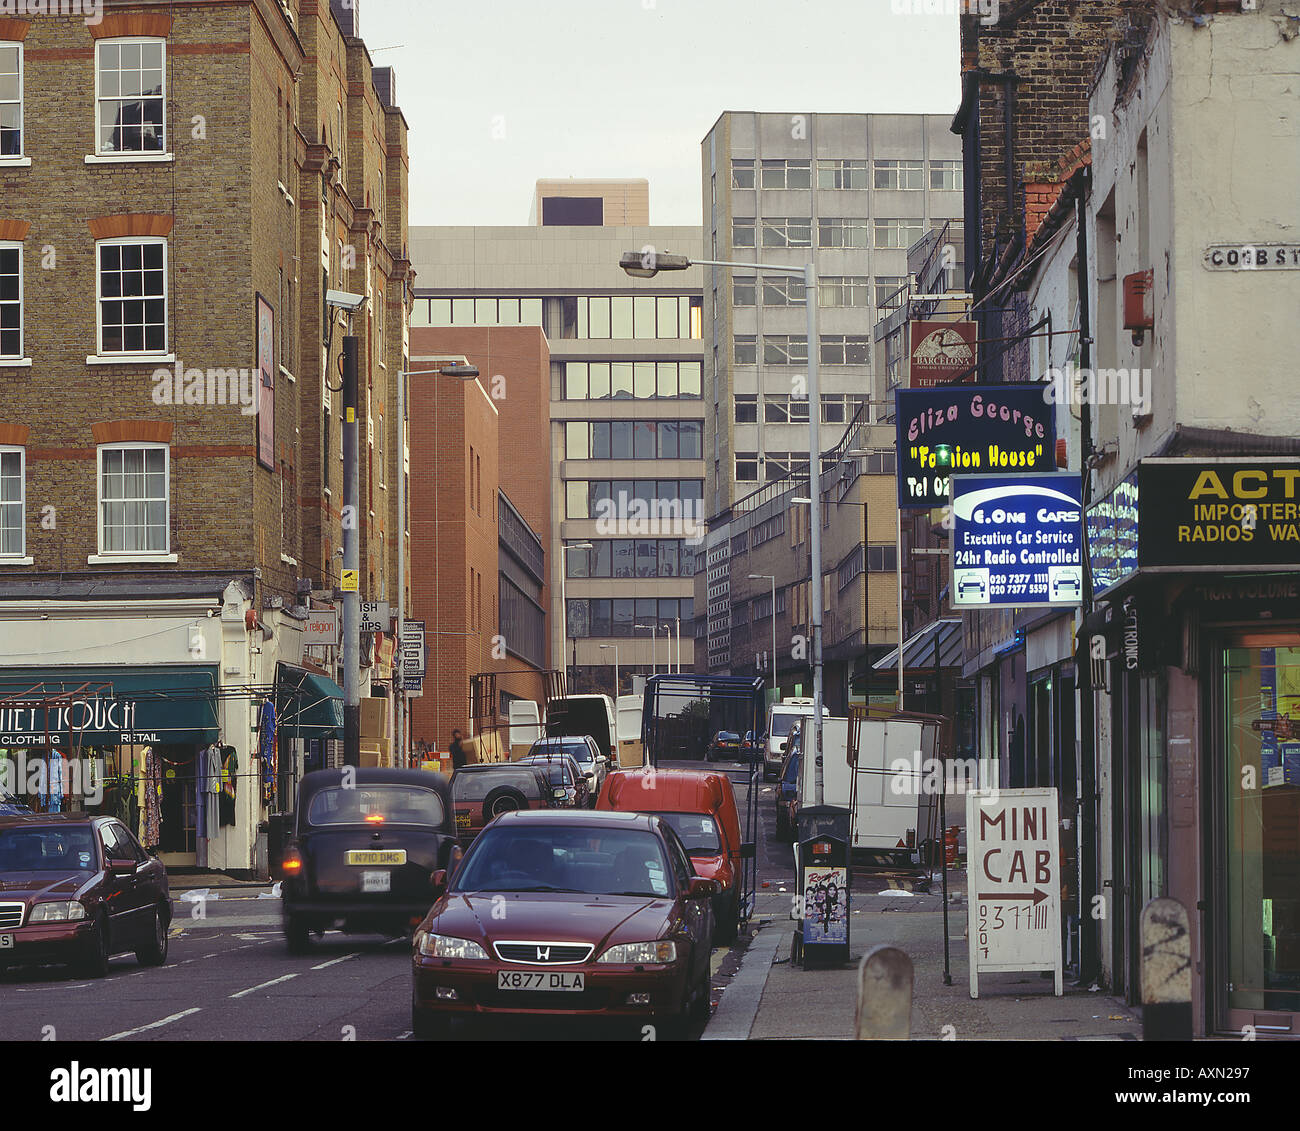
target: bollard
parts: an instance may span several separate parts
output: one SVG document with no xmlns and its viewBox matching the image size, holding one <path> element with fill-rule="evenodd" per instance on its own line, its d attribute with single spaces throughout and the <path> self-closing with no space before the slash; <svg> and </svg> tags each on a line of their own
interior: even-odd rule
<svg viewBox="0 0 1300 1131">
<path fill-rule="evenodd" d="M 1191 994 L 1191 942 L 1186 909 L 1175 899 L 1162 897 L 1150 900 L 1143 908 L 1140 924 L 1141 952 L 1141 984 L 1143 1008 L 1143 1041 L 1191 1041 L 1193 1032 Z"/>
<path fill-rule="evenodd" d="M 859 963 L 858 1002 L 855 1023 L 855 1038 L 859 1040 L 908 1040 L 910 1036 L 910 1020 L 914 978 L 912 962 L 906 952 L 893 946 L 881 945 L 872 949 Z"/>
</svg>

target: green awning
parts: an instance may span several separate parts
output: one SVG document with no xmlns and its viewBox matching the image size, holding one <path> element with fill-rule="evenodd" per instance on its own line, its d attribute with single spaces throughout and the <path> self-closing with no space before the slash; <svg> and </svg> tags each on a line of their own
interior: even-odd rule
<svg viewBox="0 0 1300 1131">
<path fill-rule="evenodd" d="M 288 737 L 308 739 L 341 738 L 343 733 L 343 690 L 326 676 L 295 666 L 281 663 L 278 667 L 276 689 L 276 730 Z"/>
<path fill-rule="evenodd" d="M 219 740 L 217 705 L 217 669 L 213 666 L 156 666 L 146 667 L 0 668 L 0 747 L 7 748 L 41 745 L 48 739 L 58 745 L 205 744 Z"/>
</svg>

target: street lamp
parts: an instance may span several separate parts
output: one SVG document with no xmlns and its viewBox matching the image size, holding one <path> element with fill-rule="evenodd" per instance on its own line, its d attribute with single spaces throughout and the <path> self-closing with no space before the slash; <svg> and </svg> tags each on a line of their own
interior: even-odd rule
<svg viewBox="0 0 1300 1131">
<path fill-rule="evenodd" d="M 598 646 L 601 650 L 612 649 L 614 653 L 614 700 L 616 707 L 618 702 L 620 685 L 618 647 L 617 645 L 603 644 Z"/>
<path fill-rule="evenodd" d="M 435 369 L 419 370 L 399 370 L 397 395 L 399 436 L 398 500 L 399 544 L 397 586 L 398 593 L 396 621 L 398 672 L 401 664 L 401 641 L 405 617 L 405 573 L 407 528 L 406 513 L 407 506 L 406 491 L 407 410 L 406 379 L 413 375 L 428 375 L 452 377 L 463 380 L 476 380 L 480 374 L 479 368 L 465 362 L 449 361 Z M 406 694 L 403 686 L 394 714 L 394 723 L 396 731 L 396 746 L 403 766 L 406 759 L 405 706 Z M 434 655 L 440 655 L 440 650 L 435 648 Z M 437 496 L 435 492 L 435 512 L 437 504 Z"/>
<path fill-rule="evenodd" d="M 569 642 L 567 627 L 567 603 L 565 593 L 565 580 L 567 572 L 567 552 L 574 550 L 588 550 L 594 547 L 590 542 L 562 545 L 560 567 L 560 589 L 563 639 L 562 646 L 562 657 L 566 673 L 566 691 L 567 689 L 567 677 Z M 576 654 L 573 661 L 576 668 Z"/>
<path fill-rule="evenodd" d="M 747 578 L 752 579 L 767 579 L 771 581 L 771 591 L 772 603 L 771 607 L 772 627 L 772 646 L 771 677 L 774 694 L 774 700 L 777 686 L 776 669 L 776 612 L 775 603 L 776 579 L 775 575 L 751 574 Z"/>
<path fill-rule="evenodd" d="M 655 642 L 657 624 L 651 624 L 649 625 L 635 624 L 634 629 L 650 629 L 652 636 L 652 675 L 657 673 L 657 667 L 656 660 L 657 650 Z"/>
<path fill-rule="evenodd" d="M 810 744 L 814 760 L 814 803 L 819 806 L 824 803 L 822 748 L 823 689 L 821 539 L 820 489 L 821 480 L 819 340 L 817 327 L 818 291 L 815 263 L 810 262 L 801 267 L 755 263 L 701 260 L 648 248 L 641 252 L 631 251 L 620 256 L 619 265 L 631 278 L 652 278 L 660 271 L 681 271 L 697 265 L 773 272 L 804 278 L 807 331 L 809 426 L 809 477 L 812 513 L 810 517 L 811 589 L 811 611 L 813 646 L 813 685 L 812 740 Z"/>
</svg>

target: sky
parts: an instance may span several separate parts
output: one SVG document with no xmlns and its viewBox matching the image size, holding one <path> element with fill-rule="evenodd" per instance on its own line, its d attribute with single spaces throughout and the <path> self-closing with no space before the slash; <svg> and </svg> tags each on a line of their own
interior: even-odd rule
<svg viewBox="0 0 1300 1131">
<path fill-rule="evenodd" d="M 960 98 L 957 16 L 924 13 L 956 9 L 952 0 L 352 0 L 374 65 L 395 68 L 397 101 L 410 125 L 411 225 L 526 225 L 536 179 L 646 177 L 650 183 L 650 221 L 658 225 L 701 224 L 701 141 L 723 110 L 861 113 L 954 113 Z"/>
</svg>

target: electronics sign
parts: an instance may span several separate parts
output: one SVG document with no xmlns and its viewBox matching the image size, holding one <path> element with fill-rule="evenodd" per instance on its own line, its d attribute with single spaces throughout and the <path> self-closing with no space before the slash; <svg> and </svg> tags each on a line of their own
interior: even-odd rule
<svg viewBox="0 0 1300 1131">
<path fill-rule="evenodd" d="M 1055 470 L 1055 404 L 1044 401 L 1044 384 L 1025 385 L 951 386 L 926 389 L 896 389 L 897 471 L 899 506 L 905 509 L 928 509 L 945 504 L 949 495 L 949 476 L 971 472 L 1002 473 L 1015 476 Z"/>
<path fill-rule="evenodd" d="M 954 607 L 1076 606 L 1081 602 L 1083 587 L 1082 512 L 1080 477 L 1070 471 L 1037 475 L 961 475 L 951 478 L 953 523 L 951 595 Z"/>
</svg>

